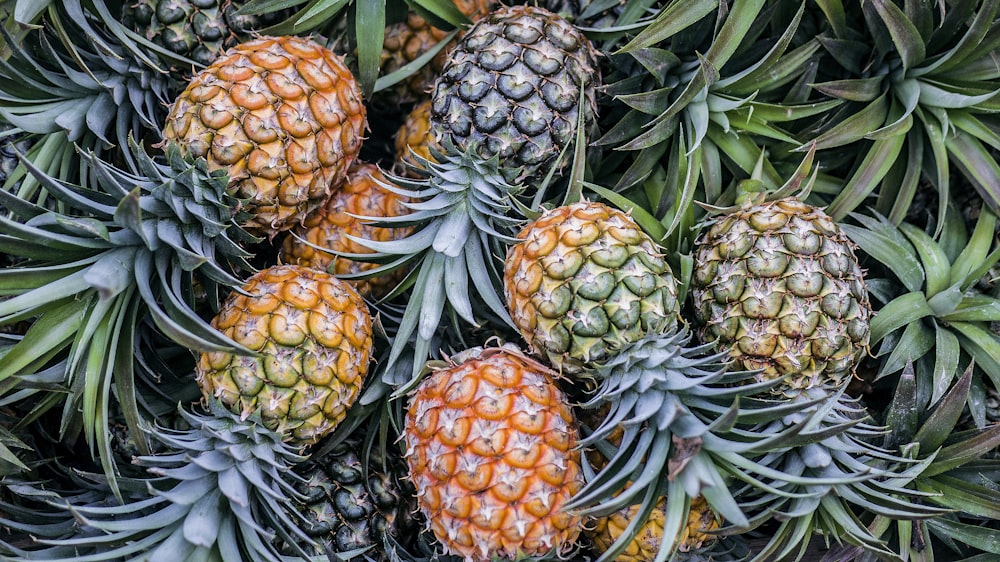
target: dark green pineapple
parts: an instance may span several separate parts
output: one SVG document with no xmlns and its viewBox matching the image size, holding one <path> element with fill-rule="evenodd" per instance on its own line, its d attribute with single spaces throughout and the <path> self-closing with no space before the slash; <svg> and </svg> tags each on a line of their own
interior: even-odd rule
<svg viewBox="0 0 1000 562">
<path fill-rule="evenodd" d="M 243 0 L 134 0 L 123 7 L 123 22 L 151 41 L 178 55 L 201 65 L 208 65 L 223 51 L 251 37 L 254 31 L 279 22 L 287 15 L 287 10 L 258 15 L 237 15 L 237 11 L 247 2 Z"/>
<path fill-rule="evenodd" d="M 387 560 L 384 544 L 387 538 L 404 543 L 416 534 L 418 526 L 413 516 L 415 512 L 414 491 L 409 481 L 405 479 L 406 469 L 398 452 L 391 444 L 383 448 L 377 445 L 369 447 L 360 439 L 351 438 L 335 446 L 329 452 L 313 458 L 294 469 L 304 480 L 295 487 L 306 499 L 301 512 L 307 517 L 301 528 L 320 546 L 313 547 L 318 555 L 340 555 L 346 560 Z M 362 549 L 366 549 L 353 558 L 350 553 L 356 553 Z"/>
</svg>

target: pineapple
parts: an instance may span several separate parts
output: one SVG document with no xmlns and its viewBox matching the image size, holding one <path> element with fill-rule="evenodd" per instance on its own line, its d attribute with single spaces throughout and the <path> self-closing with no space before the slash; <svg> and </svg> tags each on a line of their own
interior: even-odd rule
<svg viewBox="0 0 1000 562">
<path fill-rule="evenodd" d="M 539 182 L 554 167 L 558 169 L 564 162 L 561 153 L 575 142 L 579 123 L 588 131 L 596 121 L 596 90 L 601 85 L 596 50 L 582 33 L 561 17 L 544 9 L 528 6 L 511 6 L 497 9 L 473 25 L 452 52 L 432 92 L 432 129 L 437 141 L 473 147 L 484 159 L 496 154 L 502 159 L 505 176 L 511 182 Z"/>
<path fill-rule="evenodd" d="M 399 173 L 411 177 L 420 178 L 414 168 L 419 168 L 419 164 L 410 151 L 422 159 L 435 162 L 430 150 L 441 150 L 434 140 L 431 130 L 430 119 L 431 100 L 427 99 L 415 105 L 411 111 L 407 113 L 403 123 L 396 132 L 394 139 L 395 156 L 394 160 Z"/>
<path fill-rule="evenodd" d="M 414 11 L 409 10 L 404 21 L 391 24 L 386 27 L 382 49 L 380 70 L 383 75 L 388 75 L 415 61 L 419 57 L 446 39 L 449 33 L 434 26 Z M 395 106 L 410 104 L 425 97 L 448 59 L 448 53 L 454 46 L 454 40 L 436 54 L 430 62 L 388 90 L 379 91 L 375 97 L 375 102 Z M 473 22 L 492 10 L 496 2 L 492 0 L 455 0 L 454 6 Z"/>
<path fill-rule="evenodd" d="M 178 144 L 187 154 L 206 158 L 211 169 L 225 169 L 231 179 L 231 190 L 245 202 L 247 212 L 254 215 L 245 225 L 249 232 L 273 237 L 279 232 L 291 229 L 322 203 L 343 180 L 361 148 L 367 115 L 356 81 L 339 56 L 305 37 L 265 37 L 237 45 L 194 77 L 172 106 L 162 133 L 166 141 Z"/>
<path fill-rule="evenodd" d="M 407 542 L 417 530 L 418 522 L 414 515 L 416 509 L 412 486 L 406 478 L 406 465 L 395 446 L 380 447 L 362 437 L 349 437 L 331 449 L 296 466 L 294 471 L 303 478 L 294 486 L 304 499 L 302 511 L 307 518 L 303 530 L 318 544 L 313 549 L 315 555 L 323 556 L 329 553 L 348 553 L 366 549 L 361 555 L 347 559 L 381 562 L 387 560 L 384 543 L 388 540 Z M 282 550 L 285 555 L 294 555 L 294 550 L 286 545 Z"/>
<path fill-rule="evenodd" d="M 659 248 L 628 215 L 602 203 L 584 201 L 559 207 L 541 215 L 518 234 L 519 242 L 509 249 L 504 268 L 504 292 L 511 317 L 533 352 L 543 357 L 558 370 L 573 373 L 607 359 L 644 335 L 669 331 L 679 324 L 679 307 L 676 281 Z"/>
<path fill-rule="evenodd" d="M 779 388 L 791 395 L 812 388 L 839 388 L 851 378 L 860 359 L 868 353 L 869 323 L 872 312 L 863 275 L 854 252 L 854 245 L 825 212 L 791 197 L 766 202 L 754 194 L 736 210 L 715 218 L 696 241 L 695 260 L 691 292 L 701 340 L 718 341 L 745 370 L 760 370 L 759 379 L 770 379 L 789 376 Z"/>
<path fill-rule="evenodd" d="M 466 562 L 483 562 L 569 554 L 581 530 L 581 518 L 567 511 L 564 505 L 581 487 L 580 454 L 576 447 L 578 430 L 568 402 L 555 383 L 553 371 L 521 354 L 515 347 L 474 348 L 443 365 L 436 365 L 410 398 L 405 420 L 406 457 L 417 493 L 418 504 L 436 538 L 450 554 L 462 557 Z"/>
<path fill-rule="evenodd" d="M 676 541 L 678 553 L 696 553 L 707 550 L 718 541 L 717 536 L 709 533 L 720 528 L 720 522 L 703 497 L 696 497 L 691 500 L 685 525 Z M 630 540 L 625 550 L 614 558 L 615 562 L 653 562 L 657 556 L 668 516 L 665 499 L 656 503 L 650 516 Z M 592 526 L 585 533 L 592 543 L 595 553 L 599 555 L 609 550 L 613 544 L 625 535 L 630 522 L 636 519 L 640 506 L 634 505 L 623 509 L 609 516 L 597 518 Z M 681 561 L 689 559 L 682 554 L 678 557 Z"/>
<path fill-rule="evenodd" d="M 212 321 L 213 327 L 255 354 L 239 355 L 224 351 L 202 352 L 196 367 L 197 380 L 205 397 L 217 399 L 242 416 L 259 415 L 263 423 L 298 444 L 312 444 L 336 428 L 358 396 L 368 371 L 373 343 L 372 321 L 367 306 L 353 288 L 329 274 L 315 269 L 292 265 L 267 267 L 250 277 L 240 290 L 233 292 Z"/>
<path fill-rule="evenodd" d="M 237 11 L 245 4 L 247 0 L 126 0 L 122 9 L 122 22 L 142 36 L 177 56 L 187 59 L 203 67 L 209 65 L 227 49 L 242 41 L 251 39 L 252 32 L 279 22 L 287 16 L 287 10 L 264 13 L 257 15 L 237 15 Z M 183 76 L 189 72 L 178 73 Z"/>
<path fill-rule="evenodd" d="M 308 215 L 302 224 L 296 227 L 284 240 L 279 256 L 281 262 L 320 269 L 347 280 L 364 297 L 381 298 L 389 294 L 406 271 L 400 268 L 390 274 L 367 278 L 363 277 L 366 271 L 374 268 L 375 264 L 352 260 L 345 257 L 337 257 L 337 253 L 372 253 L 359 240 L 370 239 L 384 242 L 404 237 L 410 233 L 407 229 L 390 229 L 376 227 L 356 217 L 362 216 L 383 217 L 409 214 L 405 199 L 383 187 L 388 180 L 377 166 L 372 164 L 355 162 L 349 170 L 344 184 L 330 196 L 323 205 Z"/>
</svg>

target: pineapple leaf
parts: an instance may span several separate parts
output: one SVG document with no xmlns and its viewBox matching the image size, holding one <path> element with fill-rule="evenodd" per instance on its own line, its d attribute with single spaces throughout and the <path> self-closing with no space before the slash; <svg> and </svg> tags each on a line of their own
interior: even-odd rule
<svg viewBox="0 0 1000 562">
<path fill-rule="evenodd" d="M 303 4 L 311 0 L 248 0 L 244 5 L 240 6 L 236 12 L 236 15 L 255 15 L 271 13 Z"/>
<path fill-rule="evenodd" d="M 883 93 L 884 85 L 884 77 L 876 76 L 877 77 L 843 79 L 810 84 L 811 87 L 822 93 L 842 100 L 854 102 L 873 102 Z"/>
<path fill-rule="evenodd" d="M 926 53 L 924 41 L 918 30 L 902 10 L 895 4 L 888 0 L 869 0 L 870 4 L 874 7 L 882 21 L 887 28 L 892 41 L 902 61 L 904 70 L 912 68 L 923 62 L 926 57 Z"/>
<path fill-rule="evenodd" d="M 375 83 L 378 77 L 385 31 L 385 2 L 377 0 L 355 2 L 356 26 L 358 39 L 358 56 L 359 80 L 363 96 L 370 97 L 375 87 Z"/>
<path fill-rule="evenodd" d="M 959 284 L 963 290 L 967 289 L 977 282 L 981 275 L 972 275 L 981 263 L 986 262 L 990 253 L 990 249 L 994 242 L 994 231 L 997 220 L 993 210 L 982 208 L 970 240 L 954 262 L 952 267 L 950 280 L 952 284 Z"/>
<path fill-rule="evenodd" d="M 918 418 L 916 380 L 912 361 L 907 361 L 900 376 L 891 402 L 886 411 L 884 423 L 891 431 L 886 433 L 883 442 L 883 449 L 894 450 L 911 443 L 918 428 Z"/>
<path fill-rule="evenodd" d="M 899 328 L 920 320 L 925 317 L 933 316 L 934 312 L 928 305 L 924 294 L 920 292 L 910 292 L 898 297 L 881 308 L 871 322 L 870 326 L 871 342 L 876 343 L 882 340 L 885 336 Z"/>
<path fill-rule="evenodd" d="M 944 534 L 952 538 L 978 549 L 995 555 L 1000 553 L 1000 538 L 992 527 L 984 527 L 962 523 L 946 518 L 937 518 L 925 522 L 931 531 Z"/>
<path fill-rule="evenodd" d="M 859 167 L 847 182 L 842 191 L 827 208 L 826 212 L 836 221 L 840 221 L 863 202 L 884 177 L 900 153 L 906 138 L 904 134 L 896 134 L 890 137 L 875 140 Z"/>
<path fill-rule="evenodd" d="M 906 325 L 904 330 L 898 341 L 891 346 L 892 351 L 879 370 L 876 381 L 885 376 L 903 369 L 905 365 L 913 361 L 917 361 L 932 349 L 935 343 L 935 333 L 918 320 Z M 884 344 L 878 355 L 883 354 L 886 350 Z"/>
<path fill-rule="evenodd" d="M 959 337 L 963 351 L 971 355 L 975 362 L 990 378 L 994 384 L 1000 387 L 1000 339 L 979 324 L 963 322 L 953 322 L 949 325 Z"/>
<path fill-rule="evenodd" d="M 940 448 L 954 431 L 959 418 L 965 408 L 973 374 L 973 365 L 970 364 L 964 373 L 945 395 L 936 405 L 915 435 L 913 440 L 920 444 L 922 450 L 931 451 Z"/>
<path fill-rule="evenodd" d="M 818 151 L 851 144 L 857 142 L 879 127 L 884 123 L 889 111 L 889 99 L 883 94 L 860 110 L 847 117 L 842 119 L 833 127 L 797 148 L 800 152 L 808 149 L 814 142 Z"/>
<path fill-rule="evenodd" d="M 931 405 L 937 403 L 949 388 L 958 368 L 961 351 L 961 346 L 957 336 L 939 323 L 935 323 L 935 360 L 932 375 L 932 390 L 930 400 Z"/>
<path fill-rule="evenodd" d="M 619 53 L 631 52 L 658 44 L 700 21 L 719 6 L 718 0 L 692 0 L 675 2 L 660 11 L 655 20 L 619 50 Z"/>
<path fill-rule="evenodd" d="M 921 479 L 917 481 L 918 488 L 937 494 L 933 501 L 950 509 L 971 514 L 978 517 L 1000 519 L 1000 494 L 994 489 L 968 482 L 958 478 L 943 474 L 931 479 Z"/>
<path fill-rule="evenodd" d="M 979 140 L 963 130 L 956 130 L 953 135 L 949 135 L 945 138 L 944 142 L 949 154 L 962 172 L 973 184 L 987 205 L 996 212 L 1000 209 L 1000 165 Z"/>
</svg>

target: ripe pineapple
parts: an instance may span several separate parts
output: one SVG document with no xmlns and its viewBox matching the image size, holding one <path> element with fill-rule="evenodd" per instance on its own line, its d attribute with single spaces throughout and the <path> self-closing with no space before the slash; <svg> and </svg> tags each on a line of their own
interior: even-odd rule
<svg viewBox="0 0 1000 562">
<path fill-rule="evenodd" d="M 206 158 L 211 169 L 224 169 L 229 174 L 234 195 L 245 201 L 246 210 L 254 216 L 245 224 L 250 233 L 272 236 L 297 225 L 342 182 L 361 147 L 367 114 L 355 78 L 337 55 L 305 37 L 262 37 L 236 46 L 195 76 L 174 102 L 162 133 L 167 142 L 178 143 L 186 153 Z"/>
<path fill-rule="evenodd" d="M 400 173 L 409 177 L 420 178 L 414 168 L 420 168 L 419 160 L 414 158 L 412 153 L 421 158 L 433 162 L 435 161 L 430 152 L 432 148 L 440 151 L 440 147 L 435 142 L 431 131 L 430 118 L 431 100 L 427 99 L 417 104 L 406 116 L 403 123 L 397 131 L 394 138 L 395 162 Z"/>
<path fill-rule="evenodd" d="M 227 49 L 242 41 L 251 39 L 252 32 L 279 22 L 287 16 L 287 10 L 257 15 L 237 15 L 236 12 L 248 1 L 244 0 L 126 0 L 122 8 L 122 22 L 147 39 L 175 54 L 205 66 L 210 64 Z"/>
<path fill-rule="evenodd" d="M 627 215 L 602 203 L 586 201 L 556 208 L 541 215 L 518 234 L 519 243 L 510 247 L 504 267 L 504 292 L 511 317 L 533 352 L 544 357 L 559 371 L 576 372 L 610 357 L 646 334 L 667 332 L 677 326 L 679 309 L 676 283 L 669 266 L 654 241 Z"/>
<path fill-rule="evenodd" d="M 691 557 L 699 552 L 708 550 L 717 540 L 717 536 L 709 533 L 720 528 L 720 521 L 703 497 L 699 496 L 691 499 L 686 521 L 676 542 L 676 548 L 679 553 L 692 553 Z M 661 499 L 656 504 L 649 517 L 629 541 L 627 548 L 613 559 L 616 562 L 654 562 L 658 554 L 668 514 L 665 500 Z M 640 505 L 632 505 L 608 516 L 596 518 L 592 527 L 588 527 L 586 534 L 593 544 L 595 554 L 600 555 L 610 549 L 614 543 L 624 535 L 628 526 L 637 516 L 640 509 Z M 682 560 L 690 560 L 682 554 L 677 559 Z"/>
<path fill-rule="evenodd" d="M 392 229 L 376 227 L 358 216 L 379 217 L 408 215 L 409 210 L 405 205 L 406 199 L 382 186 L 388 181 L 377 165 L 356 162 L 349 170 L 345 182 L 323 205 L 312 212 L 284 240 L 279 256 L 282 262 L 323 270 L 345 279 L 364 297 L 380 298 L 389 294 L 405 273 L 403 268 L 387 274 L 368 278 L 360 277 L 377 264 L 356 261 L 346 257 L 338 257 L 337 253 L 372 254 L 358 239 L 386 241 L 402 238 L 410 233 L 410 229 Z"/>
<path fill-rule="evenodd" d="M 349 285 L 324 272 L 299 266 L 284 265 L 267 268 L 252 276 L 240 290 L 233 292 L 212 321 L 212 326 L 258 355 L 239 355 L 224 351 L 202 353 L 196 367 L 197 380 L 205 397 L 217 399 L 242 416 L 259 415 L 265 425 L 288 436 L 296 444 L 311 444 L 330 432 L 344 419 L 347 410 L 357 398 L 368 370 L 373 342 L 372 321 L 364 301 Z"/>
<path fill-rule="evenodd" d="M 438 365 L 411 396 L 405 420 L 406 455 L 417 494 L 418 504 L 432 531 L 448 553 L 462 557 L 467 562 L 568 554 L 581 531 L 581 519 L 565 510 L 563 505 L 582 485 L 579 451 L 575 448 L 578 430 L 570 408 L 553 379 L 554 373 L 511 347 L 473 349 L 445 365 Z"/>
<path fill-rule="evenodd" d="M 544 9 L 528 6 L 512 6 L 497 9 L 471 27 L 451 53 L 432 94 L 432 126 L 437 142 L 447 141 L 459 146 L 471 145 L 484 159 L 498 154 L 504 164 L 505 177 L 511 182 L 540 181 L 554 167 L 563 165 L 560 153 L 575 141 L 581 110 L 585 129 L 591 129 L 596 119 L 596 90 L 601 81 L 594 47 L 582 33 L 561 17 Z"/>
<path fill-rule="evenodd" d="M 852 242 L 822 210 L 790 197 L 766 202 L 752 196 L 741 207 L 715 219 L 696 241 L 692 294 L 700 337 L 705 341 L 718 341 L 745 370 L 760 369 L 760 380 L 792 375 L 780 389 L 792 394 L 811 388 L 838 388 L 850 379 L 858 362 L 868 351 L 871 305 Z"/>
<path fill-rule="evenodd" d="M 364 554 L 347 560 L 382 562 L 388 560 L 384 544 L 387 539 L 407 542 L 417 530 L 418 522 L 414 517 L 416 507 L 412 486 L 406 478 L 406 465 L 395 447 L 379 447 L 370 442 L 366 443 L 362 436 L 349 438 L 335 446 L 330 451 L 296 466 L 294 471 L 303 478 L 294 487 L 302 496 L 303 509 L 306 519 L 302 528 L 317 544 L 310 553 L 321 557 L 330 553 L 346 553 L 365 548 Z M 286 545 L 281 549 L 285 555 L 293 555 L 295 550 Z"/>
</svg>

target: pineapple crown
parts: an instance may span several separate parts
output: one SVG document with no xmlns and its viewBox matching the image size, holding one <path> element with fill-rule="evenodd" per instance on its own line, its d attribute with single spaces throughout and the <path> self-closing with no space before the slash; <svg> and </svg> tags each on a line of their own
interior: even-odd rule
<svg viewBox="0 0 1000 562">
<path fill-rule="evenodd" d="M 0 326 L 36 318 L 24 336 L 11 347 L 0 369 L 0 380 L 48 373 L 63 390 L 54 393 L 52 385 L 33 386 L 28 395 L 51 392 L 54 399 L 34 400 L 33 416 L 64 402 L 62 432 L 78 429 L 98 454 L 113 488 L 116 484 L 113 455 L 105 438 L 109 407 L 114 403 L 111 381 L 132 386 L 137 366 L 169 369 L 155 356 L 163 341 L 145 342 L 162 334 L 183 348 L 251 353 L 211 327 L 196 309 L 195 281 L 200 281 L 209 305 L 219 302 L 223 287 L 242 285 L 235 272 L 248 268 L 246 252 L 230 237 L 242 233 L 234 223 L 225 174 L 207 174 L 204 162 L 183 159 L 176 150 L 168 149 L 167 162 L 157 162 L 134 142 L 129 146 L 138 170 L 121 170 L 90 153 L 82 154 L 83 172 L 96 178 L 96 188 L 75 185 L 50 176 L 26 158 L 22 162 L 60 210 L 51 210 L 0 189 L 0 204 L 21 220 L 0 216 L 0 250 L 18 259 L 17 266 L 0 270 L 0 284 L 9 298 L 0 303 Z M 131 431 L 138 434 L 139 405 L 130 392 L 117 392 Z"/>
<path fill-rule="evenodd" d="M 789 403 L 800 406 L 799 411 L 760 427 L 761 433 L 781 432 L 792 426 L 802 428 L 798 435 L 779 448 L 768 452 L 756 460 L 762 480 L 749 481 L 746 489 L 738 491 L 743 510 L 751 515 L 752 525 L 758 525 L 778 513 L 788 514 L 758 556 L 781 559 L 799 547 L 801 533 L 818 531 L 840 537 L 843 541 L 891 557 L 895 555 L 875 533 L 853 516 L 852 505 L 871 513 L 892 519 L 923 519 L 943 515 L 947 510 L 923 503 L 935 493 L 915 490 L 907 485 L 931 465 L 933 455 L 921 461 L 904 458 L 870 444 L 888 430 L 867 423 L 868 414 L 858 400 L 846 396 L 842 389 L 832 395 L 819 390 L 822 399 L 818 402 L 804 394 Z"/>
<path fill-rule="evenodd" d="M 665 495 L 669 509 L 682 514 L 691 498 L 703 495 L 712 509 L 726 519 L 734 530 L 751 528 L 761 523 L 750 518 L 757 506 L 735 500 L 757 492 L 772 499 L 775 510 L 785 501 L 816 501 L 835 485 L 847 486 L 846 494 L 858 489 L 880 499 L 895 487 L 892 479 L 907 477 L 887 469 L 863 468 L 865 463 L 880 460 L 894 461 L 894 457 L 880 453 L 862 441 L 873 429 L 862 424 L 852 403 L 823 392 L 801 395 L 795 400 L 774 400 L 769 391 L 784 378 L 752 383 L 755 371 L 732 371 L 726 353 L 712 353 L 713 343 L 691 346 L 692 334 L 685 328 L 666 334 L 649 336 L 630 345 L 593 371 L 601 385 L 583 408 L 609 407 L 603 419 L 579 444 L 596 447 L 610 460 L 598 471 L 584 461 L 587 483 L 567 507 L 600 517 L 633 504 L 642 506 L 630 525 L 637 530 L 648 517 L 659 498 Z M 722 475 L 736 476 L 751 492 L 736 493 Z M 909 514 L 933 512 L 897 499 L 886 499 L 885 505 L 909 505 Z M 601 559 L 611 559 L 626 546 L 628 541 L 618 540 Z M 801 466 L 839 466 L 850 461 L 842 470 L 809 472 Z M 611 445 L 612 432 L 622 429 L 620 443 Z M 673 550 L 675 542 L 664 540 L 660 552 Z M 664 537 L 679 537 L 679 530 L 664 530 Z M 886 484 L 874 479 L 887 478 Z"/>
<path fill-rule="evenodd" d="M 8 560 L 79 560 L 70 550 L 95 530 L 105 533 L 101 541 L 85 541 L 94 549 L 91 560 L 112 560 L 142 552 L 148 559 L 183 560 L 203 559 L 281 561 L 281 557 L 273 543 L 279 538 L 289 545 L 312 545 L 313 541 L 300 530 L 297 522 L 302 520 L 297 503 L 305 499 L 294 487 L 300 479 L 290 468 L 306 459 L 282 441 L 282 435 L 268 429 L 254 416 L 244 419 L 229 412 L 219 402 L 211 401 L 205 413 L 181 410 L 181 415 L 191 429 L 177 430 L 153 426 L 149 431 L 149 436 L 167 446 L 163 454 L 137 457 L 134 462 L 147 468 L 156 478 L 145 481 L 145 494 L 119 505 L 94 505 L 79 498 L 60 498 L 60 507 L 77 522 L 70 535 L 38 541 L 41 548 L 19 553 Z"/>
<path fill-rule="evenodd" d="M 790 197 L 804 202 L 809 195 L 816 180 L 819 168 L 812 168 L 816 151 L 815 143 L 810 146 L 808 151 L 796 169 L 779 188 L 772 189 L 765 180 L 764 174 L 765 152 L 761 151 L 750 177 L 737 182 L 735 188 L 735 202 L 731 205 L 718 206 L 699 202 L 698 205 L 707 210 L 710 217 L 727 214 L 767 202 Z"/>
<path fill-rule="evenodd" d="M 10 123 L 27 132 L 45 135 L 63 133 L 67 141 L 81 144 L 85 149 L 101 152 L 106 145 L 126 146 L 128 134 L 144 130 L 156 131 L 165 114 L 170 98 L 171 82 L 158 69 L 137 58 L 110 32 L 91 25 L 89 15 L 78 1 L 56 3 L 46 14 L 53 21 L 30 30 L 21 38 L 14 38 L 6 29 L 0 30 L 11 55 L 0 62 L 0 115 Z M 48 169 L 59 169 L 55 166 L 42 166 Z"/>
<path fill-rule="evenodd" d="M 413 268 L 395 293 L 411 286 L 414 293 L 422 296 L 407 303 L 388 360 L 390 366 L 398 360 L 414 334 L 416 338 L 412 378 L 417 377 L 423 363 L 430 355 L 430 343 L 446 310 L 473 326 L 478 326 L 482 315 L 492 315 L 509 325 L 511 321 L 500 294 L 501 280 L 496 256 L 504 256 L 522 221 L 513 197 L 523 188 L 508 183 L 500 172 L 499 156 L 482 159 L 470 145 L 460 149 L 445 141 L 442 152 L 435 153 L 436 163 L 415 154 L 416 169 L 425 177 L 418 179 L 401 177 L 386 173 L 389 182 L 378 182 L 384 188 L 410 201 L 401 203 L 412 211 L 398 217 L 355 217 L 382 228 L 417 227 L 413 234 L 391 241 L 369 240 L 347 235 L 349 239 L 372 250 L 374 254 L 335 253 L 352 260 L 386 262 L 366 272 L 366 276 L 383 274 L 404 266 Z M 473 310 L 475 301 L 485 303 L 485 310 Z M 478 293 L 479 299 L 470 299 L 470 285 Z"/>
</svg>

